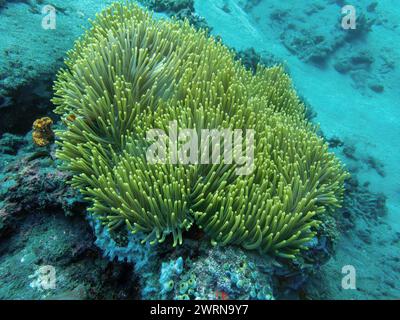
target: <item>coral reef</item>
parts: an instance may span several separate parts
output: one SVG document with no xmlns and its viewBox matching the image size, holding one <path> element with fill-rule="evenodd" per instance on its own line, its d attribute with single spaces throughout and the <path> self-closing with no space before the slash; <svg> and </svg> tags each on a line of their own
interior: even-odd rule
<svg viewBox="0 0 400 320">
<path fill-rule="evenodd" d="M 0 141 L 0 152 L 2 152 L 0 166 L 0 199 L 1 203 L 0 210 L 0 234 L 12 231 L 15 226 L 15 219 L 30 212 L 41 211 L 62 211 L 69 215 L 84 212 L 86 205 L 81 196 L 81 195 L 66 184 L 70 177 L 67 173 L 55 170 L 56 162 L 54 159 L 54 145 L 50 146 L 48 150 L 38 150 L 30 143 L 30 139 L 12 135 L 6 134 Z"/>
<path fill-rule="evenodd" d="M 187 261 L 186 273 L 181 278 L 175 294 L 178 299 L 186 298 L 187 295 L 190 299 L 220 299 L 269 300 L 273 299 L 272 278 L 273 271 L 272 262 L 259 257 L 238 252 L 234 249 L 230 248 L 225 249 L 217 248 L 218 249 L 209 250 L 196 261 Z"/>
<path fill-rule="evenodd" d="M 313 249 L 315 256 L 311 263 L 301 259 L 294 262 L 281 263 L 276 260 L 236 248 L 224 248 L 193 240 L 187 240 L 182 246 L 172 249 L 164 243 L 155 246 L 141 245 L 139 236 L 129 234 L 124 241 L 120 241 L 120 235 L 112 234 L 97 221 L 90 218 L 94 227 L 97 245 L 111 261 L 126 261 L 133 264 L 135 272 L 138 276 L 138 280 L 140 291 L 140 299 L 174 299 L 178 300 L 199 299 L 219 300 L 234 299 L 257 299 L 262 300 L 274 298 L 274 292 L 281 297 L 288 296 L 295 296 L 304 285 L 315 270 L 313 264 L 317 266 L 324 261 L 316 259 L 327 249 L 321 244 Z M 313 242 L 320 243 L 317 238 Z"/>
<path fill-rule="evenodd" d="M 24 138 L 20 136 L 15 135 L 8 133 L 6 133 L 1 137 L 0 142 L 0 153 L 4 155 L 16 155 L 18 151 L 22 145 L 26 144 L 26 142 Z M 4 164 L 0 164 L 0 168 L 1 168 L 5 165 Z M 1 158 L 4 159 L 4 156 Z"/>
<path fill-rule="evenodd" d="M 50 153 L 38 155 L 29 134 L 25 137 L 6 134 L 0 141 L 0 208 L 1 226 L 0 267 L 3 285 L 0 291 L 1 298 L 58 299 L 133 299 L 137 298 L 154 299 L 243 299 L 302 298 L 312 294 L 309 283 L 318 269 L 327 259 L 327 252 L 332 255 L 332 236 L 329 232 L 328 219 L 324 219 L 317 236 L 306 245 L 310 248 L 298 260 L 288 263 L 261 256 L 236 248 L 214 247 L 207 243 L 188 239 L 182 246 L 173 249 L 166 243 L 153 246 L 140 244 L 141 235 L 121 232 L 110 232 L 96 219 L 88 217 L 90 228 L 82 216 L 86 207 L 80 196 L 64 182 L 70 178 L 57 170 L 56 163 L 51 159 L 55 146 L 50 147 Z M 365 186 L 359 186 L 353 178 L 346 185 L 345 206 L 334 215 L 341 231 L 352 234 L 359 218 L 378 223 L 385 210 L 384 198 L 370 193 Z M 56 290 L 42 290 L 28 285 L 36 278 L 32 278 L 38 267 L 50 264 L 56 268 L 59 280 Z M 169 291 L 164 291 L 165 284 L 170 284 Z M 73 213 L 74 217 L 63 217 Z M 20 266 L 15 273 L 15 265 Z M 48 188 L 54 184 L 57 188 Z"/>
<path fill-rule="evenodd" d="M 343 74 L 348 74 L 352 79 L 355 87 L 358 89 L 370 88 L 374 93 L 382 93 L 384 90 L 382 83 L 385 83 L 385 76 L 394 70 L 395 66 L 393 59 L 389 58 L 390 54 L 390 49 L 389 49 L 389 54 L 382 52 L 379 56 L 374 57 L 371 52 L 365 49 L 364 50 L 354 51 L 349 54 L 348 53 L 338 54 L 334 60 L 334 64 L 333 65 L 336 71 Z"/>
<path fill-rule="evenodd" d="M 174 17 L 180 20 L 184 20 L 187 19 L 191 25 L 198 29 L 202 29 L 207 30 L 209 33 L 211 30 L 204 18 L 196 14 L 194 6 L 194 0 L 140 0 L 140 2 L 148 8 L 157 12 L 161 12 L 165 13 L 171 17 Z"/>
<path fill-rule="evenodd" d="M 208 33 L 212 31 L 212 29 L 207 23 L 205 19 L 201 16 L 195 13 L 195 11 L 187 8 L 181 10 L 172 16 L 175 18 L 180 20 L 184 20 L 187 19 L 189 23 L 197 29 L 202 29 L 206 31 Z"/>
<path fill-rule="evenodd" d="M 392 84 L 398 82 L 395 70 L 395 62 L 398 58 L 398 51 L 392 46 L 384 43 L 377 34 L 385 30 L 395 36 L 397 28 L 388 17 L 387 10 L 384 5 L 378 6 L 377 2 L 361 2 L 356 8 L 356 29 L 346 29 L 342 27 L 342 20 L 345 15 L 340 13 L 342 8 L 346 3 L 342 1 L 319 1 L 305 5 L 299 2 L 292 5 L 277 1 L 241 1 L 236 1 L 251 17 L 257 29 L 267 36 L 266 41 L 271 37 L 287 49 L 286 57 L 296 56 L 303 62 L 319 68 L 328 74 L 332 67 L 345 77 L 349 77 L 355 90 L 368 97 L 372 97 L 378 94 L 384 95 Z M 257 50 L 266 48 L 261 43 Z M 213 16 L 207 15 L 202 12 L 208 18 Z M 369 41 L 375 45 L 368 45 Z M 217 20 L 213 23 L 218 25 Z"/>
<path fill-rule="evenodd" d="M 113 262 L 103 259 L 99 250 L 93 243 L 94 239 L 90 229 L 82 217 L 66 218 L 62 212 L 53 212 L 31 212 L 19 218 L 17 230 L 1 238 L 0 247 L 0 299 L 15 299 L 19 300 L 26 299 L 76 300 L 97 299 L 134 299 L 137 295 L 135 288 L 137 284 L 132 272 L 132 267 L 128 264 Z M 43 288 L 40 283 L 40 267 L 49 266 L 55 268 L 56 284 L 54 289 Z"/>
<path fill-rule="evenodd" d="M 174 59 L 168 54 L 189 44 L 186 49 L 191 54 L 190 40 L 178 36 L 178 45 L 169 48 L 169 41 L 150 59 L 145 58 L 162 40 L 168 38 L 165 33 L 138 49 L 135 68 L 149 67 L 136 72 L 145 76 L 130 83 L 130 72 L 118 74 L 119 79 L 103 77 L 108 94 L 103 94 L 92 80 L 84 75 L 78 103 L 69 96 L 71 105 L 83 103 L 90 111 L 79 108 L 62 111 L 62 124 L 54 124 L 65 138 L 57 148 L 69 149 L 67 137 L 81 134 L 78 150 L 84 153 L 95 146 L 95 152 L 83 159 L 84 166 L 94 164 L 104 180 L 92 182 L 95 187 L 82 195 L 68 184 L 71 180 L 83 182 L 86 178 L 79 169 L 81 154 L 76 154 L 72 166 L 69 158 L 62 161 L 69 170 L 60 170 L 52 135 L 48 118 L 37 122 L 31 132 L 33 120 L 51 115 L 51 83 L 65 53 L 81 33 L 81 25 L 108 1 L 18 0 L 0 0 L 0 28 L 2 35 L 0 52 L 0 299 L 339 299 L 397 299 L 399 290 L 399 256 L 400 234 L 391 220 L 398 207 L 393 198 L 399 192 L 395 157 L 391 146 L 396 144 L 397 72 L 398 48 L 391 43 L 398 38 L 397 10 L 384 2 L 362 1 L 357 5 L 358 29 L 345 31 L 340 28 L 340 7 L 347 3 L 343 0 L 315 1 L 311 3 L 251 0 L 189 1 L 157 0 L 140 1 L 163 17 L 187 21 L 197 29 L 208 29 L 207 21 L 195 12 L 205 15 L 215 29 L 217 46 L 230 45 L 242 50 L 233 52 L 231 58 L 241 62 L 224 63 L 219 69 L 214 65 L 212 48 L 200 45 L 200 50 L 207 48 L 210 70 L 218 70 L 204 81 L 197 68 L 207 74 L 206 65 L 198 61 Z M 120 133 L 103 130 L 103 123 L 97 120 L 96 98 L 110 97 L 108 103 L 118 109 L 131 101 L 129 95 L 118 95 L 121 89 L 138 89 L 135 105 L 141 116 L 132 115 L 135 126 L 118 127 L 120 118 L 102 114 L 106 127 L 127 130 L 124 138 L 134 133 L 141 140 L 146 129 L 163 127 L 177 115 L 180 124 L 189 128 L 196 122 L 184 116 L 188 109 L 202 108 L 199 114 L 214 125 L 218 116 L 228 119 L 221 127 L 244 117 L 243 123 L 264 123 L 272 134 L 263 136 L 278 155 L 267 159 L 277 177 L 284 185 L 282 193 L 272 200 L 285 204 L 286 189 L 297 185 L 286 182 L 298 172 L 296 153 L 290 153 L 289 159 L 281 156 L 288 151 L 275 145 L 276 141 L 286 144 L 286 138 L 275 139 L 277 134 L 286 137 L 286 130 L 276 130 L 276 125 L 294 127 L 291 134 L 295 137 L 299 130 L 325 138 L 322 132 L 310 123 L 316 115 L 309 102 L 318 109 L 320 126 L 330 135 L 329 146 L 346 164 L 353 177 L 344 184 L 343 207 L 323 205 L 328 210 L 316 214 L 299 252 L 268 250 L 274 256 L 244 249 L 245 243 L 225 241 L 229 235 L 226 230 L 235 225 L 231 217 L 237 212 L 217 211 L 230 202 L 220 200 L 227 194 L 233 197 L 249 188 L 250 205 L 256 204 L 250 182 L 245 186 L 236 183 L 237 193 L 228 188 L 238 177 L 227 182 L 223 190 L 206 189 L 206 181 L 213 182 L 220 169 L 209 167 L 197 175 L 195 167 L 187 185 L 200 185 L 217 199 L 202 198 L 206 204 L 215 204 L 216 209 L 204 207 L 193 209 L 190 196 L 155 198 L 143 184 L 159 177 L 174 177 L 165 183 L 173 194 L 187 171 L 162 173 L 127 164 L 141 151 L 131 147 L 137 140 L 115 141 Z M 173 230 L 170 211 L 159 224 L 149 213 L 149 229 L 131 233 L 137 219 L 128 214 L 132 209 L 129 196 L 120 195 L 126 182 L 131 189 L 131 182 L 143 182 L 133 191 L 143 210 L 153 213 L 153 204 L 169 206 L 168 199 L 187 201 L 187 231 L 183 223 Z M 102 72 L 95 54 L 83 45 L 71 68 L 87 66 L 92 74 Z M 357 269 L 357 290 L 341 290 L 340 285 L 340 267 L 350 263 Z M 57 8 L 57 30 L 41 29 L 41 5 L 52 4 Z M 41 289 L 40 268 L 49 265 L 55 267 L 57 274 L 57 289 Z M 242 108 L 250 108 L 259 107 L 254 113 L 257 117 L 265 112 L 275 121 L 262 119 L 255 121 L 246 113 L 235 113 Z M 294 77 L 296 85 L 305 96 L 287 95 L 290 79 L 282 70 Z M 275 90 L 291 101 L 289 111 L 275 109 L 283 100 L 274 100 Z M 115 196 L 108 188 L 117 189 L 118 199 L 99 200 L 96 209 L 91 201 L 100 195 Z M 252 209 L 244 227 L 257 237 Z M 208 95 L 203 94 L 220 79 L 221 90 Z M 151 118 L 141 108 L 143 101 L 151 108 L 158 110 Z M 289 61 L 291 68 L 266 68 L 282 63 L 283 59 Z M 259 92 L 250 91 L 253 77 L 260 82 Z M 144 40 L 157 26 L 149 30 L 143 28 L 138 34 Z M 121 54 L 113 53 L 108 61 L 115 67 Z M 193 77 L 200 81 L 186 92 L 186 85 Z M 248 98 L 255 100 L 262 98 L 265 104 L 245 103 Z M 181 72 L 188 61 L 193 72 Z M 166 94 L 162 86 L 166 81 L 172 85 Z M 293 162 L 289 169 L 281 171 L 288 159 Z M 173 72 L 168 67 L 178 60 L 179 64 Z M 230 97 L 229 104 L 219 97 L 225 94 Z M 152 79 L 157 79 L 159 87 L 151 87 Z M 129 205 L 112 205 L 122 199 Z M 94 214 L 86 212 L 87 206 L 93 206 Z M 323 140 L 318 138 L 313 140 L 319 147 Z M 265 70 L 266 81 L 257 69 Z M 226 105 L 235 107 L 227 114 Z M 153 189 L 164 187 L 152 182 Z M 225 78 L 221 69 L 230 71 Z M 98 39 L 110 37 L 107 32 Z M 303 146 L 302 138 L 294 139 Z M 178 26 L 170 33 L 178 34 Z M 119 33 L 113 32 L 117 43 Z M 332 86 L 338 89 L 331 95 Z M 258 160 L 265 161 L 264 153 Z"/>
<path fill-rule="evenodd" d="M 152 19 L 151 15 L 135 5 L 115 4 L 99 14 L 91 30 L 78 42 L 66 61 L 67 68 L 59 73 L 55 86 L 56 112 L 64 118 L 73 113 L 78 117 L 72 122 L 65 121 L 66 129 L 57 131 L 61 146 L 56 154 L 73 173 L 72 183 L 93 203 L 90 209 L 112 230 L 127 225 L 132 232 L 144 232 L 143 242 L 164 242 L 169 235 L 173 235 L 173 246 L 182 243 L 182 232 L 189 229 L 194 223 L 204 230 L 213 243 L 240 245 L 247 249 L 256 249 L 292 259 L 315 234 L 319 221 L 315 216 L 339 206 L 346 174 L 337 160 L 304 117 L 304 108 L 291 86 L 290 80 L 281 68 L 260 68 L 254 76 L 233 59 L 233 53 L 202 31 L 197 31 L 187 23 Z M 249 175 L 237 175 L 237 164 L 196 165 L 149 164 L 145 157 L 148 146 L 145 133 L 156 127 L 166 129 L 175 118 L 179 120 L 180 127 L 197 129 L 246 128 L 255 130 L 258 142 L 255 147 L 254 171 Z M 121 46 L 109 45 L 118 41 Z"/>
<path fill-rule="evenodd" d="M 87 203 L 77 189 L 69 187 L 71 172 L 59 170 L 50 130 L 21 136 L 8 132 L 25 134 L 32 129 L 32 122 L 39 117 L 51 116 L 51 83 L 65 53 L 81 33 L 81 25 L 108 1 L 18 0 L 0 0 L 0 28 L 2 35 L 0 52 L 0 299 L 275 299 L 397 299 L 399 290 L 399 256 L 400 234 L 391 222 L 392 208 L 389 179 L 396 182 L 396 162 L 393 167 L 389 160 L 395 149 L 381 143 L 396 131 L 396 122 L 382 121 L 382 131 L 373 126 L 375 121 L 369 122 L 376 138 L 358 136 L 357 126 L 372 117 L 398 119 L 390 105 L 398 80 L 397 70 L 398 50 L 392 43 L 398 33 L 396 16 L 385 2 L 360 1 L 357 12 L 361 14 L 357 30 L 341 31 L 333 28 L 339 25 L 340 7 L 346 4 L 344 0 L 316 1 L 312 3 L 248 0 L 198 1 L 195 7 L 192 1 L 141 1 L 151 8 L 165 13 L 160 15 L 188 21 L 195 29 L 209 27 L 199 11 L 216 29 L 216 42 L 240 48 L 235 57 L 253 74 L 257 76 L 257 64 L 272 67 L 283 59 L 289 60 L 297 86 L 305 96 L 298 96 L 299 103 L 304 105 L 304 118 L 311 121 L 315 114 L 308 100 L 318 109 L 322 127 L 334 135 L 328 141 L 329 145 L 346 164 L 353 177 L 345 183 L 343 207 L 314 215 L 319 222 L 311 228 L 314 236 L 303 244 L 304 248 L 291 260 L 263 255 L 235 246 L 222 247 L 219 239 L 211 245 L 209 240 L 218 238 L 198 226 L 196 215 L 190 213 L 193 223 L 188 231 L 182 230 L 183 245 L 172 248 L 174 232 L 167 234 L 164 243 L 140 243 L 148 236 L 148 232 L 131 233 L 123 222 L 114 229 L 102 224 L 101 215 L 86 214 Z M 340 266 L 353 263 L 358 273 L 357 290 L 344 291 L 339 288 Z M 45 30 L 40 27 L 41 5 L 52 4 L 57 8 L 57 30 Z M 57 289 L 43 290 L 39 279 L 41 266 L 54 266 L 57 273 Z M 63 126 L 57 128 L 63 131 L 78 124 L 87 117 L 87 113 L 74 111 L 62 113 Z M 157 67 L 147 69 L 148 80 L 153 76 L 162 77 L 170 61 L 155 59 Z M 352 100 L 351 108 L 340 109 L 341 100 L 331 99 L 331 92 L 323 89 L 333 84 L 337 90 L 334 95 L 342 99 L 344 91 Z M 315 95 L 305 89 L 315 72 L 320 76 Z M 275 68 L 275 86 L 285 91 L 286 85 L 278 85 L 283 78 L 282 71 Z M 329 114 L 330 105 L 344 113 L 339 122 Z M 348 141 L 342 128 L 351 126 L 352 141 Z M 249 38 L 237 36 L 242 27 L 248 31 Z M 168 95 L 163 97 L 165 104 L 156 105 L 163 108 L 171 102 Z M 345 91 L 342 84 L 353 84 L 354 90 Z M 99 129 L 98 122 L 87 121 L 92 129 Z M 255 42 L 247 41 L 258 33 L 263 35 Z M 357 99 L 357 93 L 365 94 L 369 100 Z M 194 86 L 191 95 L 201 94 L 201 90 Z M 44 135 L 42 147 L 33 144 Z M 229 32 L 235 38 L 240 40 L 231 42 Z M 198 3 L 206 3 L 201 10 Z M 159 99 L 161 90 L 154 95 Z M 168 114 L 160 111 L 157 116 Z"/>
<path fill-rule="evenodd" d="M 194 11 L 194 0 L 142 0 L 141 2 L 145 5 L 152 10 L 170 13 L 174 13 L 175 14 L 184 9 L 188 9 L 192 11 Z"/>
<path fill-rule="evenodd" d="M 326 66 L 330 58 L 335 55 L 342 48 L 347 48 L 355 41 L 360 41 L 364 40 L 371 30 L 372 26 L 376 23 L 373 11 L 370 10 L 368 13 L 362 12 L 357 16 L 357 29 L 342 30 L 341 23 L 342 16 L 338 15 L 333 6 L 328 6 L 323 3 L 314 3 L 307 6 L 306 10 L 294 10 L 289 6 L 282 5 L 270 11 L 268 24 L 279 33 L 279 39 L 284 46 L 293 54 L 297 56 L 305 62 L 309 62 L 322 67 Z M 242 5 L 246 11 L 254 12 L 257 22 L 259 19 L 257 14 L 261 9 L 258 8 L 260 1 L 248 1 Z"/>
<path fill-rule="evenodd" d="M 339 72 L 342 73 L 353 72 L 351 71 L 363 69 L 364 70 L 369 71 L 371 66 L 374 62 L 374 58 L 372 57 L 368 51 L 361 51 L 363 52 L 358 52 L 352 53 L 352 55 L 345 58 L 343 58 L 343 57 L 334 64 L 335 69 Z"/>
<path fill-rule="evenodd" d="M 357 179 L 353 178 L 346 183 L 346 190 L 347 197 L 344 198 L 344 206 L 336 213 L 344 218 L 337 220 L 342 223 L 341 231 L 347 231 L 351 230 L 351 226 L 355 225 L 355 219 L 363 218 L 366 221 L 375 221 L 386 215 L 387 208 L 386 207 L 386 196 L 382 193 L 374 193 L 370 191 L 366 185 L 360 185 Z"/>
<path fill-rule="evenodd" d="M 137 284 L 131 265 L 125 263 L 111 262 L 103 258 L 99 250 L 94 243 L 95 239 L 91 229 L 84 218 L 86 205 L 79 194 L 65 183 L 69 176 L 59 171 L 52 157 L 54 145 L 48 147 L 48 152 L 38 152 L 28 133 L 25 137 L 8 134 L 4 134 L 0 141 L 0 299 L 134 299 L 137 295 L 136 288 Z M 40 268 L 50 266 L 54 268 L 56 277 L 56 288 L 43 288 L 40 281 Z"/>
<path fill-rule="evenodd" d="M 256 52 L 254 48 L 249 48 L 245 50 L 238 51 L 235 58 L 241 61 L 241 62 L 246 68 L 250 70 L 255 74 L 257 70 L 257 66 L 260 64 L 266 67 L 271 67 L 277 65 L 283 65 L 285 64 L 276 57 L 271 54 L 264 54 L 262 55 Z M 284 70 L 288 71 L 288 67 L 286 65 Z"/>
<path fill-rule="evenodd" d="M 345 34 L 337 33 L 332 37 L 328 36 L 328 32 L 324 32 L 319 28 L 313 28 L 308 25 L 308 17 L 327 9 L 321 5 L 313 5 L 308 11 L 304 12 L 304 16 L 300 15 L 294 16 L 294 12 L 288 8 L 278 8 L 270 13 L 271 26 L 280 33 L 280 40 L 285 47 L 293 54 L 297 56 L 304 61 L 323 66 L 337 49 L 344 45 L 346 41 Z M 334 27 L 338 24 L 332 23 L 332 26 Z"/>
</svg>

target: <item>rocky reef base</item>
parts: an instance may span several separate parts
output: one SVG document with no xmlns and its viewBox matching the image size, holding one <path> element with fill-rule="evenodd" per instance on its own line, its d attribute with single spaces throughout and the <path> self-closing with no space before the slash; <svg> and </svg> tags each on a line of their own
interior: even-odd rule
<svg viewBox="0 0 400 320">
<path fill-rule="evenodd" d="M 215 247 L 205 240 L 200 230 L 191 230 L 181 247 L 173 248 L 167 243 L 154 246 L 140 243 L 138 236 L 122 231 L 111 233 L 85 212 L 87 204 L 78 193 L 67 184 L 70 177 L 58 169 L 59 162 L 54 157 L 55 144 L 44 147 L 34 146 L 30 132 L 25 137 L 5 133 L 0 140 L 0 273 L 1 280 L 0 299 L 289 299 L 320 298 L 315 279 L 319 277 L 325 265 L 335 253 L 339 231 L 349 234 L 353 233 L 359 221 L 378 221 L 385 213 L 384 198 L 369 192 L 366 186 L 359 186 L 354 180 L 347 185 L 345 207 L 332 218 L 332 225 L 325 223 L 321 232 L 309 245 L 309 250 L 296 260 L 290 261 L 263 256 L 234 247 Z M 47 266 L 54 268 L 57 283 L 54 288 L 47 288 L 40 282 L 41 270 Z M 368 243 L 368 235 L 360 233 L 355 234 Z"/>
</svg>

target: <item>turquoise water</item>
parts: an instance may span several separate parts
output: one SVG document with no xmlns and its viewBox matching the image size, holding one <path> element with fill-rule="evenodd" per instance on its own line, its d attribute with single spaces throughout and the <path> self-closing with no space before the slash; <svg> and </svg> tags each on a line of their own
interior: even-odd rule
<svg viewBox="0 0 400 320">
<path fill-rule="evenodd" d="M 304 101 L 315 113 L 314 122 L 318 124 L 324 136 L 331 144 L 331 149 L 343 162 L 354 178 L 371 193 L 382 195 L 384 206 L 378 218 L 368 218 L 369 212 L 361 212 L 359 217 L 354 217 L 354 227 L 340 235 L 335 253 L 319 270 L 317 276 L 309 280 L 308 289 L 315 297 L 323 299 L 392 299 L 400 297 L 400 172 L 399 167 L 400 119 L 400 10 L 397 0 L 384 0 L 380 1 L 362 0 L 354 1 L 356 30 L 344 30 L 340 22 L 345 15 L 341 11 L 345 4 L 353 5 L 351 1 L 329 0 L 195 0 L 193 8 L 196 14 L 204 18 L 213 35 L 221 38 L 224 44 L 238 51 L 253 48 L 262 58 L 283 64 L 293 80 L 295 88 Z M 88 25 L 87 20 L 114 1 L 81 0 L 77 1 L 5 1 L 0 10 L 0 134 L 11 133 L 22 136 L 30 132 L 33 120 L 45 115 L 52 115 L 51 84 L 67 50 L 71 49 L 74 41 Z M 344 290 L 341 286 L 342 268 L 347 265 L 354 266 L 357 273 L 357 289 Z M 55 29 L 42 29 L 41 23 L 46 13 L 40 12 L 46 3 L 57 8 Z M 3 190 L 10 190 L 10 180 L 0 180 Z M 158 12 L 156 16 L 167 17 L 170 12 Z M 4 157 L 4 163 L 13 161 L 13 156 Z M 1 191 L 0 195 L 6 194 L 12 191 Z M 0 172 L 2 179 L 7 173 Z"/>
</svg>

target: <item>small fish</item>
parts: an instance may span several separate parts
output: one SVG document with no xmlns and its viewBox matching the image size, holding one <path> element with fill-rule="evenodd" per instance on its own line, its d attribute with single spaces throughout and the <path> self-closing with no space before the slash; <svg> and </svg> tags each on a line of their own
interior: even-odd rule
<svg viewBox="0 0 400 320">
<path fill-rule="evenodd" d="M 68 121 L 72 122 L 76 120 L 76 115 L 72 114 L 69 114 L 66 118 Z"/>
</svg>

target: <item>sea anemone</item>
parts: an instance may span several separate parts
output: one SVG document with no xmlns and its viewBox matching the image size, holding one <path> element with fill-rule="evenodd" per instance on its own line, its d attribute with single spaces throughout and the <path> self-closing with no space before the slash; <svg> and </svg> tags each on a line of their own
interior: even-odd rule
<svg viewBox="0 0 400 320">
<path fill-rule="evenodd" d="M 65 127 L 57 132 L 59 148 L 56 155 L 63 160 L 64 168 L 73 173 L 72 185 L 80 190 L 92 204 L 89 210 L 112 230 L 126 225 L 130 231 L 143 233 L 143 240 L 151 243 L 162 242 L 171 234 L 174 246 L 183 242 L 183 232 L 195 224 L 216 244 L 233 245 L 290 258 L 295 257 L 309 240 L 314 237 L 320 213 L 340 206 L 346 172 L 310 123 L 306 120 L 304 107 L 292 87 L 290 79 L 279 66 L 266 68 L 259 66 L 255 76 L 234 59 L 234 53 L 203 31 L 197 31 L 186 22 L 153 19 L 150 13 L 131 3 L 125 4 L 115 3 L 96 16 L 91 27 L 68 54 L 65 68 L 59 72 L 55 85 L 54 110 L 64 119 Z M 166 131 L 174 120 L 181 129 L 250 130 L 254 130 L 254 166 L 248 175 L 237 175 L 238 164 L 232 163 L 189 164 L 149 163 L 145 154 L 149 146 L 145 134 L 154 128 Z"/>
</svg>

